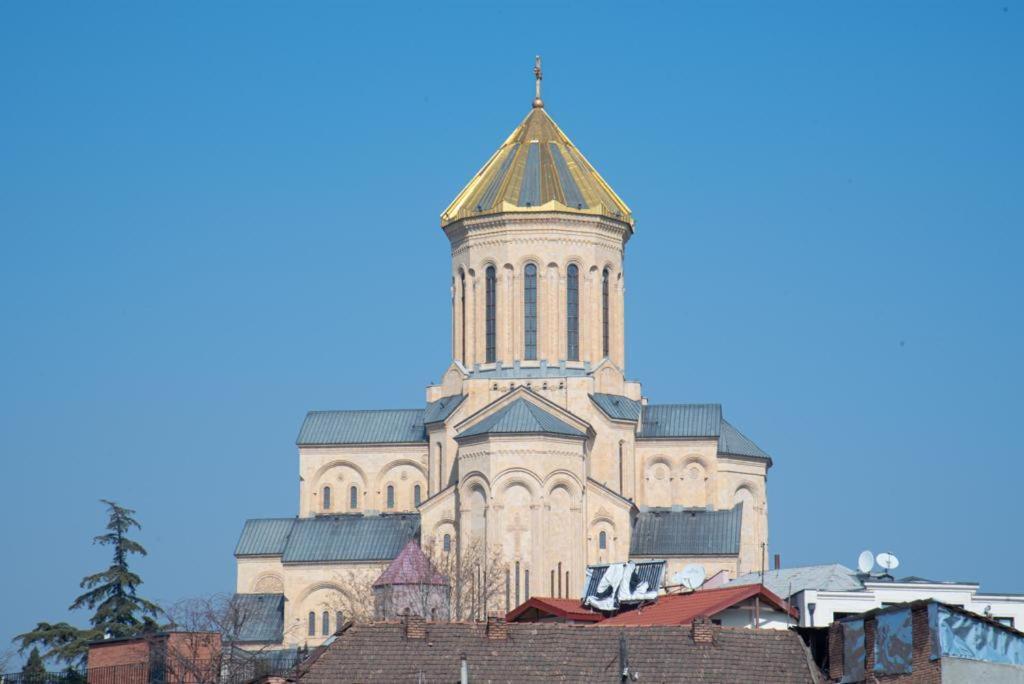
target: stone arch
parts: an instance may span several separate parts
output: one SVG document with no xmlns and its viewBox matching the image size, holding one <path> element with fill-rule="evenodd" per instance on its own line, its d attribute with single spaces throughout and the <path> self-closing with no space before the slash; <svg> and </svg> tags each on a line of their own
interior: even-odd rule
<svg viewBox="0 0 1024 684">
<path fill-rule="evenodd" d="M 592 562 L 596 563 L 615 562 L 620 558 L 619 542 L 615 523 L 607 516 L 600 515 L 594 517 L 589 525 L 588 544 L 588 555 Z M 605 549 L 600 549 L 601 533 L 605 534 L 606 545 Z"/>
<path fill-rule="evenodd" d="M 256 577 L 252 584 L 252 592 L 257 593 L 278 594 L 284 592 L 284 585 L 282 577 L 277 572 L 265 572 Z"/>
<path fill-rule="evenodd" d="M 575 501 L 581 494 L 583 487 L 582 483 L 575 473 L 565 469 L 557 469 L 548 474 L 543 481 L 543 485 L 548 495 L 556 486 L 565 486 L 573 497 Z"/>
<path fill-rule="evenodd" d="M 376 495 L 379 499 L 379 510 L 412 510 L 412 486 L 419 483 L 423 488 L 427 482 L 427 475 L 426 468 L 420 463 L 408 458 L 400 458 L 390 461 L 381 468 L 375 480 L 375 487 Z M 388 485 L 395 486 L 395 509 L 387 509 L 386 489 Z M 412 474 L 402 471 L 404 467 L 412 470 Z M 408 501 L 404 500 L 407 493 L 409 497 Z"/>
<path fill-rule="evenodd" d="M 681 505 L 687 507 L 705 507 L 708 503 L 708 475 L 702 459 L 690 457 L 684 460 L 677 481 L 677 502 Z"/>
<path fill-rule="evenodd" d="M 308 491 L 310 496 L 309 507 L 312 512 L 337 512 L 349 510 L 349 490 L 352 485 L 356 485 L 363 496 L 367 490 L 367 479 L 364 470 L 351 460 L 343 459 L 335 459 L 319 468 L 312 477 Z M 331 510 L 325 511 L 322 502 L 322 493 L 325 485 L 331 487 L 332 501 Z"/>
<path fill-rule="evenodd" d="M 673 475 L 671 461 L 665 456 L 659 455 L 646 458 L 644 468 L 644 488 L 646 505 L 652 507 L 666 507 L 672 504 L 672 479 Z"/>
<path fill-rule="evenodd" d="M 495 477 L 494 484 L 495 491 L 505 492 L 510 486 L 517 484 L 521 484 L 529 490 L 533 499 L 537 499 L 543 488 L 543 482 L 534 472 L 528 469 L 520 467 L 514 467 L 503 470 Z"/>
</svg>

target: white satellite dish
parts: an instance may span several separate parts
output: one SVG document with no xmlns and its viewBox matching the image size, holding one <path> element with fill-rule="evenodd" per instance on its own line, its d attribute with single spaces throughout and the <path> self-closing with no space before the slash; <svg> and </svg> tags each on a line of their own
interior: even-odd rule
<svg viewBox="0 0 1024 684">
<path fill-rule="evenodd" d="M 879 553 L 876 559 L 878 565 L 888 571 L 895 569 L 899 566 L 900 562 L 898 558 L 894 554 L 888 553 Z"/>
<path fill-rule="evenodd" d="M 687 564 L 680 573 L 681 577 L 680 584 L 686 588 L 692 590 L 696 590 L 702 585 L 706 578 L 706 574 L 703 566 L 695 564 Z"/>
<path fill-rule="evenodd" d="M 685 579 L 685 574 L 681 571 L 677 571 L 672 575 L 671 580 L 671 584 L 676 585 L 682 585 Z"/>
<path fill-rule="evenodd" d="M 861 574 L 869 574 L 873 568 L 875 563 L 875 558 L 873 553 L 869 550 L 863 550 L 859 556 L 858 561 L 858 568 Z"/>
</svg>

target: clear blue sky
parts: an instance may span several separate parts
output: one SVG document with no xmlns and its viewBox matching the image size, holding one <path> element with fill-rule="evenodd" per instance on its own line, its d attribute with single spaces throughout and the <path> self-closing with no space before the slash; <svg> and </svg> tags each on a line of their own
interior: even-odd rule
<svg viewBox="0 0 1024 684">
<path fill-rule="evenodd" d="M 769 480 L 771 547 L 787 565 L 854 561 L 862 548 L 897 551 L 907 574 L 981 581 L 986 589 L 1024 592 L 1018 526 L 1024 467 L 1020 433 L 1024 377 L 1021 261 L 1024 214 L 1024 2 L 955 3 L 530 4 L 158 3 L 3 3 L 0 8 L 0 476 L 3 491 L 0 645 L 38 620 L 61 620 L 82 576 L 105 565 L 107 554 L 89 543 L 105 521 L 97 498 L 109 497 L 137 509 L 150 556 L 138 564 L 147 597 L 165 600 L 233 589 L 233 547 L 246 517 L 294 515 L 298 505 L 296 432 L 307 409 L 415 407 L 449 361 L 449 252 L 437 215 L 530 108 L 533 54 L 543 54 L 547 110 L 635 211 L 637 231 L 628 248 L 628 371 L 656 402 L 723 402 L 727 417 L 775 457 Z"/>
</svg>

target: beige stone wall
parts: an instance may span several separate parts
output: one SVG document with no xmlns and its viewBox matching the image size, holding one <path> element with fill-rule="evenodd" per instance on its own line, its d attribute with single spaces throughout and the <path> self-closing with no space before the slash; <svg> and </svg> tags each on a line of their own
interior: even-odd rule
<svg viewBox="0 0 1024 684">
<path fill-rule="evenodd" d="M 334 447 L 300 447 L 300 517 L 309 517 L 314 515 L 372 511 L 389 512 L 415 512 L 414 495 L 416 485 L 420 487 L 421 502 L 429 496 L 427 480 L 428 457 L 426 445 L 338 446 Z M 326 485 L 331 487 L 331 506 L 326 510 L 323 505 L 323 489 Z M 387 489 L 394 486 L 395 507 L 387 507 Z M 356 486 L 358 503 L 356 507 L 351 507 L 350 492 Z"/>
</svg>

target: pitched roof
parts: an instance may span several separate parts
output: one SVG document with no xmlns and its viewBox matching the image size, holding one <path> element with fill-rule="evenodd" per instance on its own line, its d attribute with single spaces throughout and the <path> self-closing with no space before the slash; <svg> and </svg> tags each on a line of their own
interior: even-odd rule
<svg viewBox="0 0 1024 684">
<path fill-rule="evenodd" d="M 235 556 L 281 556 L 283 562 L 321 562 L 387 560 L 395 558 L 409 540 L 419 537 L 419 514 L 390 514 L 384 515 L 342 514 L 309 518 L 247 520 L 235 551 Z"/>
<path fill-rule="evenodd" d="M 425 584 L 446 586 L 450 584 L 448 579 L 434 568 L 430 561 L 421 549 L 418 541 L 414 539 L 409 541 L 401 551 L 371 586 L 375 587 L 393 585 L 421 585 Z"/>
<path fill-rule="evenodd" d="M 637 436 L 641 438 L 682 438 L 719 437 L 722 418 L 721 406 L 717 404 L 650 404 L 643 407 L 641 428 Z"/>
<path fill-rule="evenodd" d="M 621 634 L 626 638 L 631 670 L 637 673 L 641 682 L 677 681 L 790 683 L 815 682 L 816 678 L 800 637 L 792 631 L 716 628 L 713 643 L 695 644 L 689 627 L 669 626 L 602 629 L 591 626 L 542 623 L 506 623 L 507 639 L 488 638 L 484 623 L 425 623 L 425 639 L 407 638 L 403 623 L 354 624 L 337 636 L 299 678 L 300 683 L 319 684 L 431 681 L 459 681 L 461 655 L 465 656 L 470 681 L 517 682 L 585 681 L 590 682 L 621 682 L 617 667 Z"/>
<path fill-rule="evenodd" d="M 467 217 L 505 212 L 553 211 L 601 215 L 617 219 L 632 226 L 633 221 L 630 210 L 553 121 L 543 108 L 534 108 L 515 129 L 498 150 L 476 174 L 441 215 L 442 226 Z"/>
<path fill-rule="evenodd" d="M 457 437 L 467 437 L 488 434 L 553 434 L 574 437 L 585 437 L 584 433 L 568 424 L 531 402 L 523 398 L 519 398 L 460 433 Z"/>
<path fill-rule="evenodd" d="M 639 512 L 633 527 L 630 550 L 630 556 L 735 555 L 739 553 L 740 534 L 742 518 L 742 504 L 738 504 L 731 509 L 715 510 L 690 508 L 672 509 L 650 509 Z"/>
<path fill-rule="evenodd" d="M 737 604 L 758 596 L 769 605 L 796 618 L 797 612 L 776 595 L 760 585 L 743 585 L 701 590 L 685 594 L 666 595 L 659 598 L 655 603 L 642 606 L 632 610 L 624 611 L 601 622 L 600 626 L 641 625 L 680 625 L 692 623 L 693 619 L 702 616 L 711 617 Z"/>
<path fill-rule="evenodd" d="M 284 613 L 284 594 L 235 594 L 231 602 L 232 621 L 239 625 L 239 631 L 236 640 L 241 643 L 279 643 L 283 637 Z"/>
<path fill-rule="evenodd" d="M 422 420 L 425 424 L 437 422 L 447 419 L 464 400 L 466 395 L 451 395 L 428 403 Z"/>
<path fill-rule="evenodd" d="M 808 590 L 831 591 L 854 591 L 862 589 L 863 585 L 856 572 L 840 564 L 831 564 L 785 568 L 767 571 L 763 575 L 763 584 L 772 592 L 786 599 L 801 591 Z M 729 585 L 745 585 L 762 583 L 762 573 L 748 573 L 731 581 Z"/>
<path fill-rule="evenodd" d="M 578 599 L 546 597 L 532 597 L 525 602 L 508 613 L 506 618 L 507 622 L 534 622 L 543 617 L 552 616 L 579 622 L 598 622 L 605 619 L 601 613 L 581 605 Z"/>
<path fill-rule="evenodd" d="M 721 429 L 719 437 L 718 449 L 719 453 L 760 458 L 771 458 L 753 442 L 723 418 L 721 422 Z"/>
<path fill-rule="evenodd" d="M 598 393 L 594 393 L 590 397 L 598 407 L 610 418 L 617 420 L 622 420 L 637 421 L 640 417 L 642 405 L 640 401 L 634 400 L 624 396 L 618 395 Z"/>
<path fill-rule="evenodd" d="M 384 410 L 311 411 L 307 413 L 296 441 L 299 446 L 312 446 L 378 443 L 412 443 L 425 442 L 427 438 L 424 426 L 424 409 L 396 409 Z"/>
</svg>

